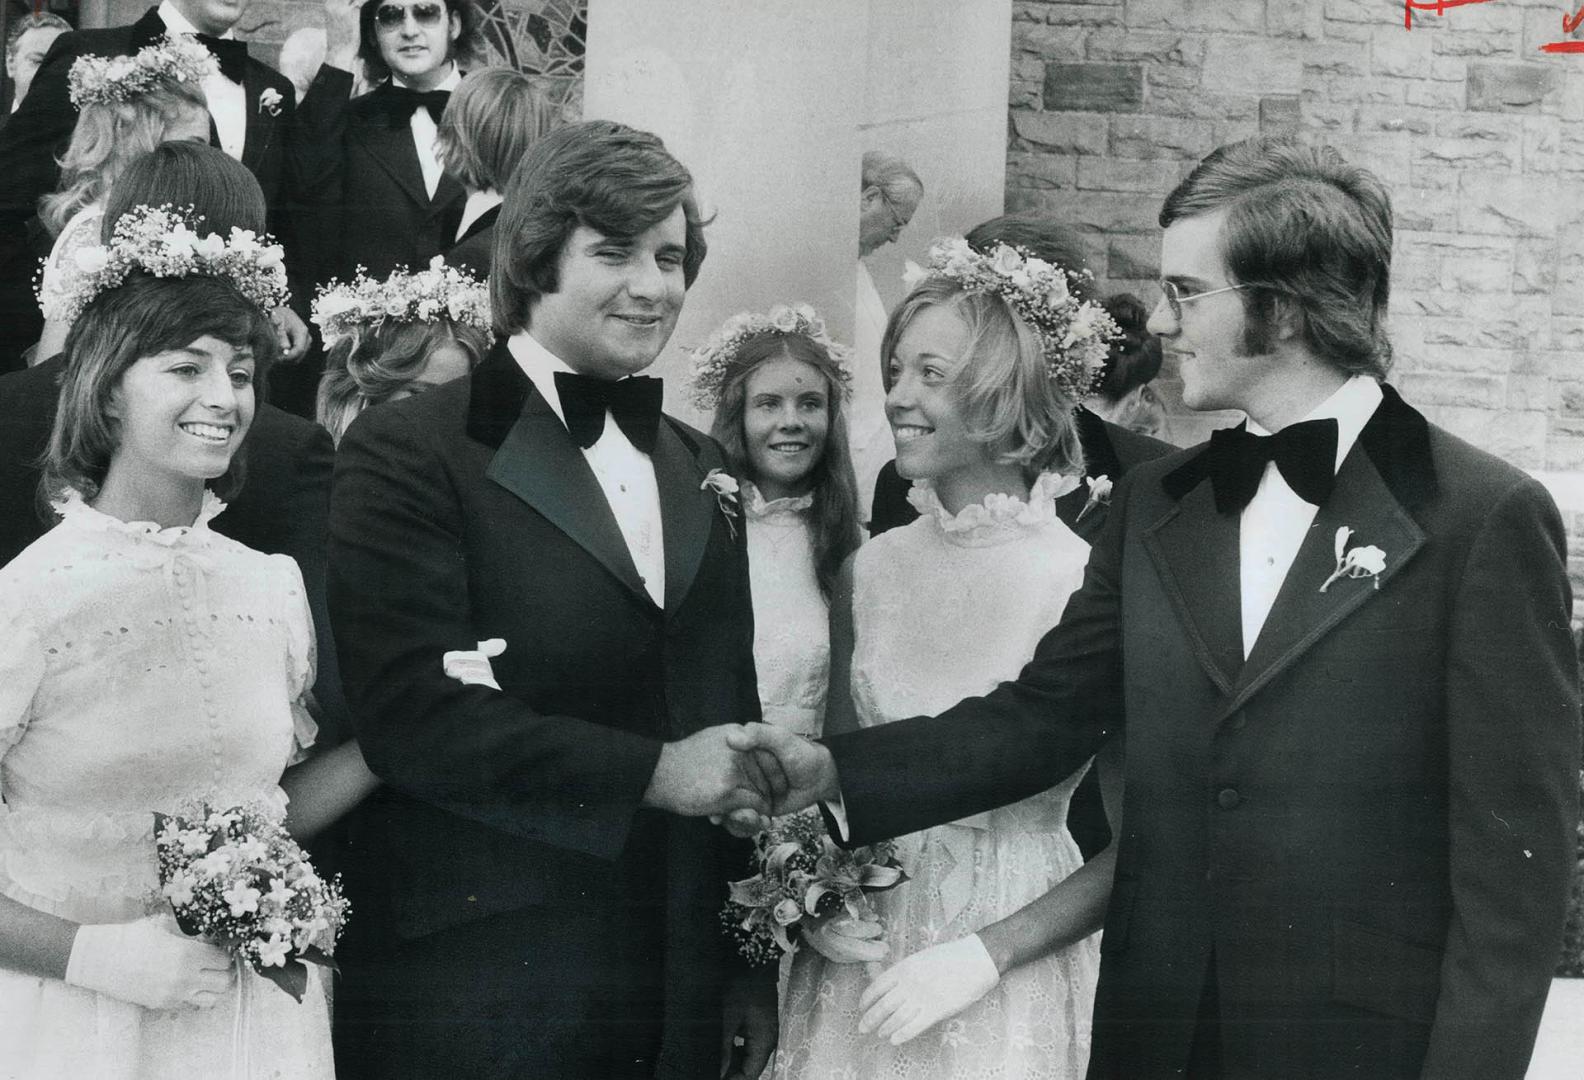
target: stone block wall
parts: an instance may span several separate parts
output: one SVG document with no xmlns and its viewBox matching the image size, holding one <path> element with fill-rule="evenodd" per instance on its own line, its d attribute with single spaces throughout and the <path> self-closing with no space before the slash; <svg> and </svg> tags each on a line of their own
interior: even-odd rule
<svg viewBox="0 0 1584 1080">
<path fill-rule="evenodd" d="M 1007 209 L 1041 211 L 1089 232 L 1095 268 L 1106 286 L 1154 299 L 1158 254 L 1157 214 L 1163 196 L 1213 146 L 1260 132 L 1295 131 L 1330 143 L 1379 174 L 1393 190 L 1397 230 L 1391 327 L 1397 356 L 1393 379 L 1432 419 L 1532 472 L 1577 472 L 1584 464 L 1584 54 L 1543 54 L 1539 45 L 1564 38 L 1561 20 L 1578 6 L 1564 0 L 1501 0 L 1415 15 L 1409 30 L 1400 0 L 1015 0 L 1007 180 Z M 1230 418 L 1186 415 L 1178 406 L 1172 419 L 1174 440 L 1191 442 Z M 1174 401 L 1171 372 L 1162 389 Z"/>
</svg>

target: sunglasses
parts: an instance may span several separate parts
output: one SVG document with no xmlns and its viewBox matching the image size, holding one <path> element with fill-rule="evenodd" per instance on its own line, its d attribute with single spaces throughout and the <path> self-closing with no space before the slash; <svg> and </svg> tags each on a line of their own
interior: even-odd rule
<svg viewBox="0 0 1584 1080">
<path fill-rule="evenodd" d="M 445 4 L 432 2 L 420 2 L 407 7 L 391 4 L 382 5 L 375 10 L 374 17 L 376 25 L 383 29 L 393 29 L 403 26 L 409 12 L 418 26 L 431 27 L 439 24 L 446 16 Z"/>
</svg>

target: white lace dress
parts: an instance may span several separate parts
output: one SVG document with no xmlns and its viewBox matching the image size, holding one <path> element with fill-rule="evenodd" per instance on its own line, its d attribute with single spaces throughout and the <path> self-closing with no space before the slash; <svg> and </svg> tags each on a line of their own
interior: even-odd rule
<svg viewBox="0 0 1584 1080">
<path fill-rule="evenodd" d="M 210 495 L 194 527 L 166 529 L 122 522 L 69 498 L 61 522 L 0 572 L 0 895 L 76 922 L 122 922 L 170 909 L 158 896 L 152 812 L 174 811 L 187 799 L 285 806 L 278 778 L 314 739 L 314 725 L 301 704 L 313 677 L 313 636 L 300 573 L 291 558 L 262 555 L 210 530 L 207 522 L 223 506 Z M 8 1080 L 265 1080 L 317 1080 L 334 1076 L 327 1011 L 319 969 L 312 966 L 304 1003 L 248 972 L 231 996 L 209 1010 L 150 1010 L 48 979 L 0 969 L 0 1076 Z"/>
<path fill-rule="evenodd" d="M 46 319 L 58 320 L 62 313 L 60 309 L 66 284 L 66 275 L 80 249 L 99 244 L 104 205 L 96 203 L 83 207 L 66 223 L 57 237 L 47 258 L 42 265 L 39 299 L 41 311 Z"/>
<path fill-rule="evenodd" d="M 828 605 L 818 585 L 809 516 L 813 495 L 767 501 L 752 483 L 744 482 L 741 487 L 749 553 L 750 580 L 755 626 L 754 656 L 764 721 L 811 737 L 820 735 L 827 692 L 829 665 Z"/>
<path fill-rule="evenodd" d="M 868 726 L 940 711 L 1016 676 L 1081 581 L 1089 547 L 1057 518 L 1053 501 L 1075 483 L 1050 474 L 1038 479 L 1027 503 L 1000 495 L 950 516 L 925 481 L 916 484 L 909 498 L 923 515 L 910 525 L 886 532 L 861 549 L 855 562 L 853 694 L 860 724 Z M 776 1077 L 803 1080 L 870 1080 L 874 1078 L 1047 1078 L 1080 1080 L 1087 1066 L 1091 1014 L 1099 961 L 1097 936 L 1011 972 L 983 1000 L 899 1047 L 858 1031 L 858 1001 L 868 979 L 863 965 L 830 963 L 810 948 L 796 953 L 783 1005 Z M 964 937 L 1028 904 L 1082 864 L 1081 856 L 1065 827 L 1067 804 L 1082 772 L 1057 787 L 1019 803 L 898 839 L 900 858 L 911 880 L 876 897 L 891 948 L 889 963 L 933 945 Z"/>
</svg>

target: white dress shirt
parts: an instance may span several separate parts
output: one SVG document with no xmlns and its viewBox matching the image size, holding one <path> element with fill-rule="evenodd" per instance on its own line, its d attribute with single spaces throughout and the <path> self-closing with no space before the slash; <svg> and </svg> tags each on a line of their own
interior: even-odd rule
<svg viewBox="0 0 1584 1080">
<path fill-rule="evenodd" d="M 1240 580 L 1243 653 L 1247 659 L 1319 509 L 1295 494 L 1273 462 L 1267 465 L 1257 491 L 1240 516 Z M 1353 376 L 1302 420 L 1336 419 L 1339 428 L 1334 469 L 1339 468 L 1383 398 L 1378 382 L 1365 376 Z M 1250 419 L 1247 430 L 1260 436 L 1269 433 Z"/>
<path fill-rule="evenodd" d="M 410 121 L 410 125 L 426 191 L 431 200 L 434 196 L 443 170 L 436 151 L 437 125 L 427 108 L 420 107 L 414 111 Z M 460 84 L 461 74 L 453 62 L 448 76 L 432 89 L 440 91 L 453 92 Z M 417 90 L 399 76 L 393 75 L 393 82 L 397 85 Z"/>
<path fill-rule="evenodd" d="M 658 487 L 650 457 L 633 446 L 608 411 L 600 439 L 582 452 L 606 497 L 645 588 L 658 607 L 664 607 L 665 575 L 662 523 Z M 511 336 L 507 349 L 564 425 L 565 417 L 553 375 L 573 370 L 525 331 Z"/>
<path fill-rule="evenodd" d="M 203 80 L 201 85 L 209 111 L 220 140 L 220 148 L 229 156 L 238 161 L 242 159 L 247 127 L 247 109 L 246 92 L 241 82 L 234 82 L 217 73 Z M 158 15 L 170 33 L 195 35 L 200 32 L 169 0 L 165 0 L 158 9 Z M 234 39 L 234 31 L 228 30 L 221 38 Z"/>
</svg>

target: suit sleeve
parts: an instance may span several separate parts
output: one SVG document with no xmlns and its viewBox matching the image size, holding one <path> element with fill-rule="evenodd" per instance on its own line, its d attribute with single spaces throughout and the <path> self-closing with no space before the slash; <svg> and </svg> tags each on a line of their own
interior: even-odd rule
<svg viewBox="0 0 1584 1080">
<path fill-rule="evenodd" d="M 320 710 L 318 746 L 328 748 L 342 743 L 353 735 L 347 705 L 340 683 L 339 667 L 325 594 L 325 570 L 328 535 L 329 492 L 335 453 L 328 431 L 317 425 L 310 426 L 293 456 L 289 475 L 290 481 L 282 511 L 287 530 L 282 540 L 282 552 L 292 556 L 301 571 L 318 649 L 318 670 L 312 689 Z"/>
<path fill-rule="evenodd" d="M 620 854 L 660 754 L 661 742 L 568 716 L 540 714 L 512 695 L 451 680 L 440 668 L 443 652 L 478 640 L 471 616 L 462 507 L 439 453 L 402 410 L 370 409 L 349 429 L 338 450 L 330 519 L 329 608 L 352 718 L 368 764 L 381 779 L 408 794 L 539 841 L 611 860 Z"/>
<path fill-rule="evenodd" d="M 1569 632 L 1570 601 L 1564 528 L 1550 497 L 1538 483 L 1526 477 L 1493 506 L 1471 548 L 1455 602 L 1446 681 L 1452 917 L 1441 970 L 1441 989 L 1423 1077 L 1523 1078 L 1559 951 L 1569 881 L 1575 865 L 1580 708 L 1578 663 Z"/>
<path fill-rule="evenodd" d="M 1047 789 L 1085 764 L 1109 735 L 1122 726 L 1121 578 L 1127 480 L 1119 487 L 1104 531 L 1093 549 L 1081 588 L 1071 597 L 1059 625 L 1046 634 L 1015 681 L 1002 684 L 987 696 L 967 699 L 938 716 L 878 726 L 824 740 L 836 762 L 851 844 L 861 844 L 917 831 L 1015 801 Z"/>
</svg>

